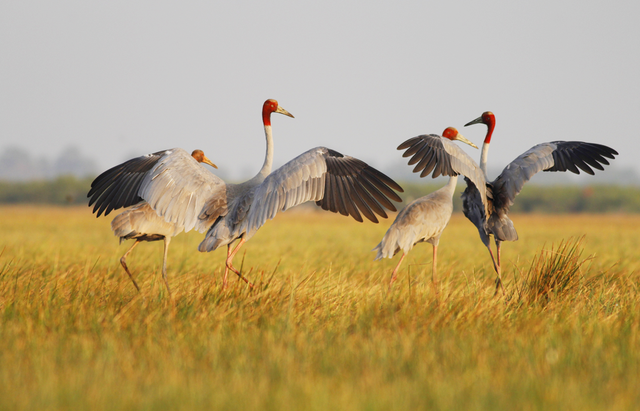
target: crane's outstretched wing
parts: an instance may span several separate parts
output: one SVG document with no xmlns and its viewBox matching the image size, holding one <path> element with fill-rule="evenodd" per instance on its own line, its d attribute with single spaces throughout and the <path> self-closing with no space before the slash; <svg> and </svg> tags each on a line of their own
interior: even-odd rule
<svg viewBox="0 0 640 411">
<path fill-rule="evenodd" d="M 581 170 L 593 176 L 594 171 L 591 167 L 600 170 L 604 170 L 603 165 L 609 165 L 607 159 L 614 159 L 618 152 L 611 148 L 603 145 L 576 141 L 557 141 L 538 144 L 519 156 L 503 169 L 502 173 L 491 183 L 495 210 L 501 210 L 506 213 L 525 183 L 531 179 L 533 175 L 541 171 L 570 171 L 579 175 Z"/>
<path fill-rule="evenodd" d="M 308 201 L 315 201 L 321 208 L 347 216 L 349 215 L 359 222 L 363 221 L 361 214 L 374 223 L 379 222 L 375 214 L 387 219 L 384 208 L 393 211 L 397 211 L 391 200 L 398 202 L 402 201 L 395 191 L 403 192 L 402 188 L 389 177 L 358 159 L 343 155 L 333 150 L 323 147 L 317 147 L 298 156 L 273 172 L 255 189 L 251 204 L 246 210 L 246 216 L 240 229 L 250 236 L 269 219 L 273 218 L 279 212 Z"/>
<path fill-rule="evenodd" d="M 168 222 L 183 225 L 186 232 L 197 226 L 198 231 L 204 231 L 207 227 L 200 223 L 197 218 L 204 204 L 209 198 L 225 191 L 225 185 L 223 181 L 200 165 L 188 152 L 178 147 L 135 158 L 125 162 L 106 171 L 95 179 L 88 194 L 90 207 L 95 203 L 93 212 L 100 216 L 103 211 L 107 215 L 113 210 L 133 205 L 145 200 L 161 216 Z"/>
<path fill-rule="evenodd" d="M 139 196 L 138 191 L 141 184 L 146 175 L 169 150 L 164 150 L 135 158 L 113 167 L 97 176 L 91 184 L 91 188 L 87 195 L 89 198 L 89 206 L 95 205 L 93 211 L 99 217 L 104 211 L 105 217 L 113 210 L 134 205 L 145 200 Z"/>
<path fill-rule="evenodd" d="M 435 134 L 429 134 L 410 138 L 398 146 L 398 150 L 407 150 L 403 153 L 403 157 L 411 157 L 408 163 L 410 165 L 416 164 L 412 172 L 421 172 L 420 177 L 424 177 L 433 172 L 432 177 L 434 178 L 440 175 L 447 176 L 455 176 L 461 174 L 465 176 L 474 183 L 478 190 L 485 211 L 488 215 L 488 205 L 486 187 L 486 182 L 484 174 L 472 158 L 452 141 L 448 139 Z"/>
</svg>

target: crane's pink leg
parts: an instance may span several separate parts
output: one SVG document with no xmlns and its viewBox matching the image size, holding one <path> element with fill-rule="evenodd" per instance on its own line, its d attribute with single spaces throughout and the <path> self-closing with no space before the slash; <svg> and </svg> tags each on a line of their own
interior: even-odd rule
<svg viewBox="0 0 640 411">
<path fill-rule="evenodd" d="M 501 278 L 501 241 L 497 240 L 496 241 L 495 240 L 497 252 L 496 250 L 497 258 L 497 266 L 496 273 L 497 271 L 496 285 L 496 289 L 494 295 L 495 296 L 498 292 L 499 287 L 502 291 L 503 295 L 506 295 L 505 291 Z M 493 265 L 496 265 L 495 261 Z"/>
<path fill-rule="evenodd" d="M 498 264 L 497 264 L 492 251 L 489 245 L 488 244 L 487 248 L 492 260 L 493 267 L 496 273 L 500 274 L 500 268 Z"/>
<path fill-rule="evenodd" d="M 396 279 L 398 270 L 402 262 L 406 255 L 407 254 L 403 252 L 403 253 L 400 259 L 393 272 L 392 271 L 392 276 L 389 284 L 389 288 L 390 290 L 393 283 Z"/>
<path fill-rule="evenodd" d="M 168 251 L 169 246 L 171 239 L 171 237 L 165 236 L 164 241 L 164 249 L 163 258 L 162 273 L 163 279 L 169 295 L 169 298 L 171 298 L 171 291 L 167 280 L 166 271 L 166 266 Z"/>
<path fill-rule="evenodd" d="M 228 262 L 229 261 L 232 249 L 231 248 L 231 244 L 228 244 L 227 257 L 225 264 L 225 269 L 223 279 L 223 289 L 226 289 L 227 287 L 227 280 L 228 276 L 229 268 L 226 262 Z"/>
<path fill-rule="evenodd" d="M 136 288 L 139 293 L 140 289 L 129 270 L 126 264 L 126 259 L 127 257 L 130 253 L 140 241 L 136 239 L 134 243 L 128 250 L 121 258 L 120 260 L 121 264 Z"/>
<path fill-rule="evenodd" d="M 241 238 L 240 241 L 233 251 L 229 253 L 230 244 L 228 248 L 228 253 L 226 263 L 225 275 L 223 279 L 223 288 L 226 288 L 226 285 L 228 270 L 229 269 L 238 275 L 240 279 L 241 279 L 251 287 L 253 288 L 253 284 L 244 277 L 241 274 L 237 269 L 233 267 L 232 262 L 234 257 L 241 247 L 246 241 L 244 238 Z"/>
<path fill-rule="evenodd" d="M 432 277 L 432 281 L 435 287 L 437 280 L 436 281 L 437 273 L 437 245 L 434 245 L 433 248 Z"/>
</svg>

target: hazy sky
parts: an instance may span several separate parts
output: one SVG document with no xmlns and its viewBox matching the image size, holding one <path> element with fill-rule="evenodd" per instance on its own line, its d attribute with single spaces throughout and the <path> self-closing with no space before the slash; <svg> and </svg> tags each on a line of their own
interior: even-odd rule
<svg viewBox="0 0 640 411">
<path fill-rule="evenodd" d="M 555 140 L 581 140 L 608 144 L 621 153 L 614 165 L 640 170 L 636 156 L 640 149 L 640 1 L 539 1 L 530 3 L 509 1 L 440 2 L 304 1 L 217 2 L 111 1 L 6 1 L 0 2 L 0 150 L 8 146 L 26 147 L 37 157 L 56 157 L 65 147 L 76 146 L 103 170 L 131 157 L 172 147 L 201 148 L 220 168 L 222 176 L 236 178 L 255 174 L 263 163 L 265 145 L 260 113 L 264 99 L 274 98 L 297 118 L 273 116 L 276 167 L 308 149 L 320 144 L 364 160 L 383 170 L 400 161 L 396 146 L 407 138 L 424 133 L 440 133 L 448 126 L 457 126 L 464 135 L 480 146 L 486 127 L 461 127 L 488 109 L 495 113 L 497 121 L 489 162 L 501 167 L 536 143 Z M 477 159 L 479 151 L 468 150 Z"/>
</svg>

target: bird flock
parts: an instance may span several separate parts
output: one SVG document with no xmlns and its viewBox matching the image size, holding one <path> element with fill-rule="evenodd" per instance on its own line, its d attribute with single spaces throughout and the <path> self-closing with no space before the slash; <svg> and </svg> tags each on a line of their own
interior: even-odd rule
<svg viewBox="0 0 640 411">
<path fill-rule="evenodd" d="M 360 160 L 326 147 L 313 148 L 299 155 L 276 170 L 272 170 L 274 149 L 271 115 L 275 113 L 294 117 L 271 98 L 263 104 L 262 117 L 266 141 L 265 159 L 261 169 L 254 177 L 240 184 L 226 183 L 202 165 L 218 168 L 199 149 L 190 153 L 178 147 L 134 158 L 113 167 L 96 177 L 87 196 L 97 218 L 124 207 L 126 209 L 112 220 L 111 228 L 120 241 L 131 239 L 136 240 L 119 260 L 137 291 L 141 291 L 126 263 L 126 258 L 139 242 L 164 240 L 162 275 L 167 291 L 171 297 L 166 268 L 169 244 L 174 235 L 195 229 L 206 235 L 197 249 L 203 253 L 227 246 L 222 288 L 227 288 L 229 270 L 250 286 L 254 285 L 232 264 L 235 255 L 266 221 L 274 218 L 277 213 L 311 200 L 324 210 L 349 216 L 362 223 L 366 219 L 375 223 L 397 210 L 395 203 L 401 203 L 402 187 L 389 176 Z M 513 223 L 508 216 L 509 209 L 525 183 L 539 171 L 568 171 L 579 174 L 581 170 L 593 176 L 594 169 L 601 170 L 619 153 L 605 145 L 575 141 L 555 141 L 535 145 L 507 165 L 495 180 L 487 181 L 487 160 L 489 147 L 495 126 L 495 115 L 488 111 L 466 125 L 485 124 L 487 128 L 479 165 L 453 142 L 460 141 L 479 148 L 452 127 L 447 127 L 441 135 L 427 134 L 408 139 L 398 146 L 420 177 L 449 176 L 449 181 L 445 186 L 406 205 L 398 214 L 379 244 L 373 248 L 377 259 L 392 258 L 402 250 L 402 255 L 391 275 L 390 288 L 407 253 L 418 243 L 427 242 L 433 245 L 432 273 L 434 284 L 437 277 L 437 250 L 440 238 L 453 212 L 453 194 L 459 175 L 463 176 L 467 185 L 462 197 L 464 214 L 477 228 L 482 242 L 488 249 L 496 276 L 496 293 L 503 288 L 501 276 L 501 242 L 518 240 Z M 492 235 L 496 246 L 495 255 L 489 242 Z"/>
</svg>

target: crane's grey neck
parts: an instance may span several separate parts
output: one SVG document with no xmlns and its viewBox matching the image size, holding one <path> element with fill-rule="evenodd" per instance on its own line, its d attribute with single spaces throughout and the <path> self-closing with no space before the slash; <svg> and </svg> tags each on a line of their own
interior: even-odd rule
<svg viewBox="0 0 640 411">
<path fill-rule="evenodd" d="M 266 141 L 266 151 L 264 163 L 258 175 L 258 176 L 262 176 L 263 179 L 267 177 L 271 173 L 273 162 L 274 148 L 272 132 L 272 128 L 271 125 L 264 125 Z"/>
<path fill-rule="evenodd" d="M 452 198 L 457 184 L 458 178 L 457 174 L 456 176 L 451 176 L 449 179 L 448 183 L 441 189 L 447 192 Z"/>
<path fill-rule="evenodd" d="M 264 125 L 266 140 L 266 150 L 265 159 L 262 167 L 256 176 L 242 184 L 243 187 L 253 187 L 261 184 L 270 173 L 272 169 L 274 149 L 272 133 L 272 129 L 270 125 Z"/>
<path fill-rule="evenodd" d="M 490 143 L 485 142 L 482 147 L 481 155 L 480 159 L 480 163 L 479 165 L 484 174 L 485 180 L 489 181 L 487 173 L 487 164 L 489 148 Z"/>
</svg>

